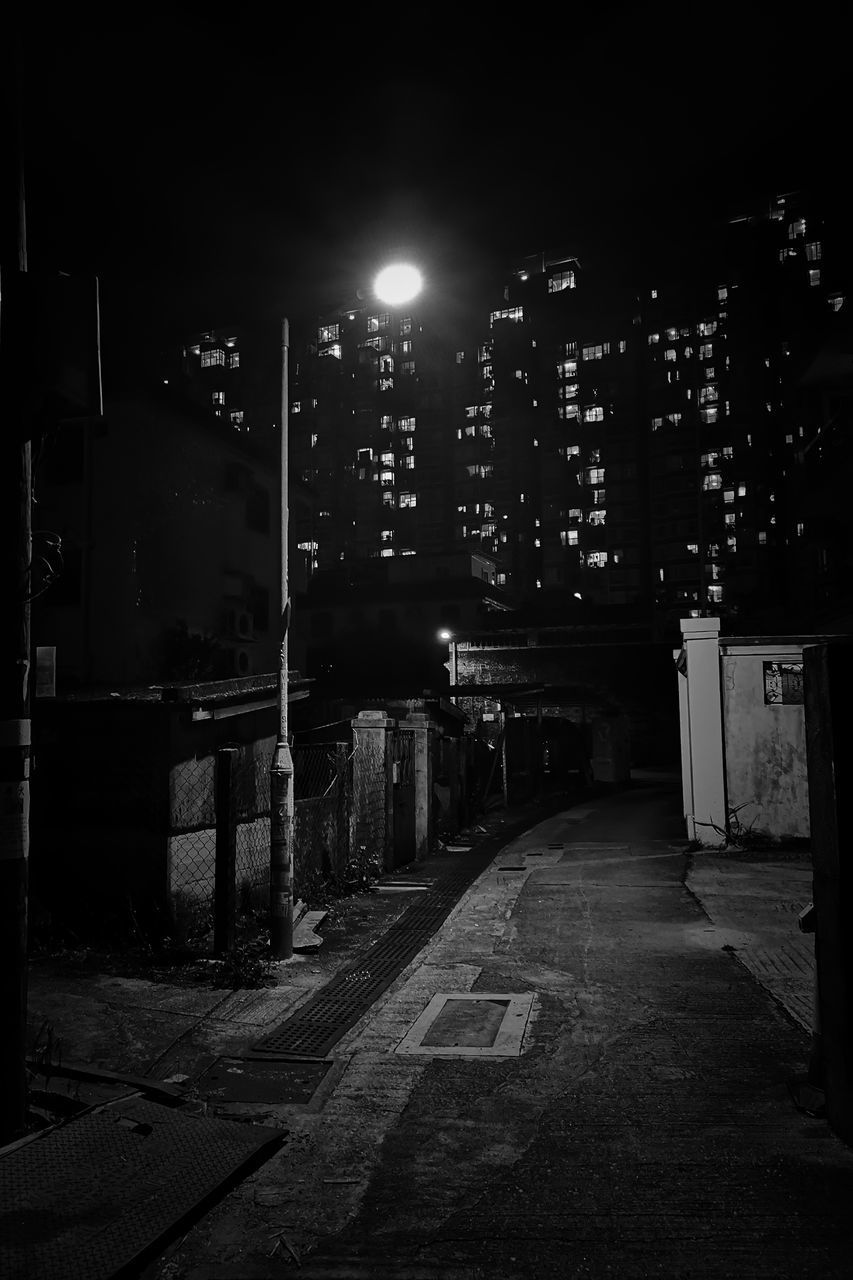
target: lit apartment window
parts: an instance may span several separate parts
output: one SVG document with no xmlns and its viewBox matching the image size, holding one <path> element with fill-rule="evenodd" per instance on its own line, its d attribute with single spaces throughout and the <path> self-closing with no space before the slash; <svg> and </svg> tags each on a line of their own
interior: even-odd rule
<svg viewBox="0 0 853 1280">
<path fill-rule="evenodd" d="M 717 330 L 717 320 L 708 320 L 700 323 L 697 327 L 697 335 L 705 337 L 712 336 Z"/>
<path fill-rule="evenodd" d="M 724 523 L 727 525 L 734 525 L 736 522 L 736 516 L 735 512 L 726 512 L 724 516 Z"/>
<path fill-rule="evenodd" d="M 401 461 L 403 469 L 413 470 L 415 467 L 415 459 L 413 454 L 407 454 L 402 457 Z"/>
<path fill-rule="evenodd" d="M 594 488 L 591 491 L 593 505 L 602 506 L 606 503 L 606 490 L 603 488 Z"/>
<path fill-rule="evenodd" d="M 225 353 L 219 349 L 200 352 L 200 367 L 204 368 L 209 367 L 225 365 Z"/>
<path fill-rule="evenodd" d="M 394 533 L 391 529 L 381 530 L 380 537 L 380 541 L 383 543 L 393 543 Z"/>
<path fill-rule="evenodd" d="M 583 514 L 582 509 L 578 508 L 573 508 L 568 510 L 568 516 L 569 520 L 580 521 L 582 520 Z"/>
<path fill-rule="evenodd" d="M 627 341 L 623 339 L 618 341 L 618 349 L 619 353 L 625 353 L 627 350 Z"/>
<path fill-rule="evenodd" d="M 593 344 L 582 347 L 581 356 L 583 360 L 589 360 L 600 359 L 604 356 L 610 353 L 610 344 L 607 342 L 599 344 Z"/>
<path fill-rule="evenodd" d="M 571 444 L 564 446 L 563 451 L 564 455 L 568 458 L 580 455 L 580 444 Z"/>
<path fill-rule="evenodd" d="M 694 555 L 698 555 L 699 548 L 697 543 L 690 543 L 686 545 L 686 549 L 688 553 Z"/>
<path fill-rule="evenodd" d="M 722 302 L 727 300 L 728 295 L 728 289 L 724 286 L 720 286 L 717 291 L 718 301 Z"/>
<path fill-rule="evenodd" d="M 805 219 L 801 217 L 789 223 L 787 232 L 789 241 L 806 235 L 806 226 Z"/>
<path fill-rule="evenodd" d="M 808 242 L 805 247 L 806 259 L 809 261 L 816 262 L 821 260 L 822 252 L 821 241 L 815 241 L 813 242 Z"/>
<path fill-rule="evenodd" d="M 844 295 L 839 294 L 835 294 L 828 297 L 827 302 L 833 312 L 839 312 L 844 305 L 845 300 Z"/>
<path fill-rule="evenodd" d="M 496 322 L 504 320 L 515 322 L 519 322 L 523 321 L 523 309 L 520 305 L 515 307 L 502 309 L 490 313 L 490 326 L 493 326 Z"/>
<path fill-rule="evenodd" d="M 766 531 L 758 531 L 758 541 L 759 545 L 766 545 L 767 539 L 767 535 Z"/>
<path fill-rule="evenodd" d="M 710 603 L 719 603 L 723 601 L 724 590 L 722 585 L 712 584 L 707 587 L 707 596 Z"/>
<path fill-rule="evenodd" d="M 813 287 L 815 286 L 819 286 L 821 281 L 821 273 L 819 268 L 814 268 L 809 270 L 808 274 L 809 276 L 809 285 Z"/>
<path fill-rule="evenodd" d="M 700 387 L 698 399 L 700 404 L 705 404 L 716 401 L 718 397 L 716 385 L 711 384 Z"/>
<path fill-rule="evenodd" d="M 380 558 L 388 558 L 393 557 L 395 553 L 393 548 L 383 548 L 380 552 Z"/>
<path fill-rule="evenodd" d="M 417 495 L 413 492 L 400 492 L 398 500 L 398 505 L 400 509 L 413 508 L 417 506 Z"/>
<path fill-rule="evenodd" d="M 456 351 L 456 363 L 460 364 L 464 363 L 465 359 L 465 351 Z"/>
<path fill-rule="evenodd" d="M 557 364 L 557 371 L 558 377 L 564 378 L 572 378 L 576 376 L 577 372 L 577 360 L 564 359 Z"/>
<path fill-rule="evenodd" d="M 290 414 L 297 414 L 301 412 L 301 402 L 293 402 L 290 406 Z"/>
<path fill-rule="evenodd" d="M 745 483 L 742 482 L 737 485 L 737 496 L 742 497 L 746 496 L 747 491 L 747 487 Z"/>
<path fill-rule="evenodd" d="M 704 343 L 699 345 L 699 359 L 703 361 L 713 359 L 713 343 Z"/>
<path fill-rule="evenodd" d="M 663 417 L 654 417 L 651 422 L 653 432 L 661 428 L 663 424 Z"/>
<path fill-rule="evenodd" d="M 729 503 L 733 503 L 735 499 L 735 493 L 734 489 L 724 489 L 723 494 L 724 502 Z"/>
<path fill-rule="evenodd" d="M 660 342 L 660 334 L 656 332 L 648 335 L 648 344 L 651 345 L 656 344 Z"/>
<path fill-rule="evenodd" d="M 673 412 L 666 415 L 666 420 L 673 425 L 679 425 L 682 420 L 682 414 L 677 412 Z"/>
<path fill-rule="evenodd" d="M 394 482 L 394 474 L 393 470 L 388 469 L 379 472 L 380 485 L 384 487 L 393 486 Z"/>
<path fill-rule="evenodd" d="M 583 418 L 584 422 L 599 422 L 604 420 L 604 409 L 600 406 L 591 406 L 584 409 L 583 414 Z"/>
<path fill-rule="evenodd" d="M 608 553 L 605 551 L 592 551 L 588 553 L 586 562 L 588 567 L 593 568 L 602 568 L 606 567 L 608 559 Z"/>
<path fill-rule="evenodd" d="M 561 399 L 572 400 L 577 398 L 579 388 L 577 383 L 565 383 L 560 385 L 559 394 Z"/>
<path fill-rule="evenodd" d="M 243 411 L 239 410 L 230 412 L 230 421 L 233 426 L 240 426 L 243 424 L 244 416 Z"/>
<path fill-rule="evenodd" d="M 403 316 L 400 320 L 400 335 L 403 336 L 410 334 L 412 330 L 412 316 Z"/>
<path fill-rule="evenodd" d="M 804 530 L 804 525 L 801 521 L 796 524 L 796 532 L 799 537 L 803 536 Z"/>
<path fill-rule="evenodd" d="M 577 529 L 571 529 L 567 530 L 562 530 L 560 534 L 561 546 L 577 546 L 579 535 Z"/>
<path fill-rule="evenodd" d="M 383 392 L 393 390 L 394 382 L 393 377 L 383 377 L 378 380 L 378 391 Z"/>
<path fill-rule="evenodd" d="M 240 364 L 240 355 L 239 351 L 231 351 L 228 355 L 228 368 L 238 368 Z"/>
<path fill-rule="evenodd" d="M 338 323 L 326 325 L 318 327 L 318 344 L 324 344 L 337 341 L 340 335 L 340 327 Z"/>
<path fill-rule="evenodd" d="M 414 360 L 405 360 L 401 362 L 400 372 L 404 376 L 414 376 L 415 372 L 415 364 Z"/>
<path fill-rule="evenodd" d="M 319 355 L 322 357 L 332 357 L 340 360 L 342 357 L 342 345 L 338 342 L 325 347 L 319 351 Z"/>
<path fill-rule="evenodd" d="M 588 523 L 593 526 L 598 525 L 604 525 L 606 522 L 606 510 L 603 508 L 590 510 L 588 517 Z"/>
<path fill-rule="evenodd" d="M 555 273 L 548 278 L 548 293 L 554 293 L 575 288 L 575 273 L 569 270 Z"/>
<path fill-rule="evenodd" d="M 570 405 L 564 405 L 558 406 L 557 412 L 559 417 L 563 419 L 578 419 L 579 415 L 579 407 L 575 404 Z"/>
<path fill-rule="evenodd" d="M 390 467 L 394 465 L 394 454 L 390 451 L 385 451 L 380 456 L 380 464 L 384 467 Z"/>
<path fill-rule="evenodd" d="M 703 478 L 703 491 L 719 490 L 722 486 L 722 476 L 717 472 L 711 472 Z"/>
<path fill-rule="evenodd" d="M 700 418 L 703 423 L 715 423 L 718 419 L 718 410 L 715 406 L 708 408 L 702 408 L 700 411 Z"/>
<path fill-rule="evenodd" d="M 389 327 L 390 317 L 388 313 L 381 313 L 367 316 L 367 333 L 377 333 L 380 329 Z M 401 321 L 401 332 L 403 331 Z"/>
<path fill-rule="evenodd" d="M 225 391 L 212 391 L 212 403 L 215 405 L 225 405 Z"/>
<path fill-rule="evenodd" d="M 481 345 L 478 349 L 478 362 L 490 361 L 492 357 L 492 342 L 488 342 Z"/>
<path fill-rule="evenodd" d="M 677 360 L 677 352 L 675 348 L 667 348 L 664 352 L 664 360 L 671 362 Z"/>
<path fill-rule="evenodd" d="M 404 339 L 401 343 L 401 354 L 406 355 L 410 355 L 412 352 L 412 343 L 411 339 Z"/>
<path fill-rule="evenodd" d="M 602 467 L 587 467 L 585 473 L 585 480 L 588 485 L 599 485 L 604 483 L 605 475 L 605 469 Z"/>
<path fill-rule="evenodd" d="M 410 432 L 415 430 L 416 426 L 416 419 L 412 416 L 408 416 L 406 417 L 401 417 L 397 419 L 397 427 L 400 432 Z"/>
</svg>

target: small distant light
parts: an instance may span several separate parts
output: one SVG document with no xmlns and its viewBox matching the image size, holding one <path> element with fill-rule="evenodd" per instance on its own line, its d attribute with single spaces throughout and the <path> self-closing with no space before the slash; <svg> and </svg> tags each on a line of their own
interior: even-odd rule
<svg viewBox="0 0 853 1280">
<path fill-rule="evenodd" d="M 582 600 L 582 594 L 578 592 L 576 592 L 572 594 L 574 594 L 574 598 L 580 600 Z"/>
<path fill-rule="evenodd" d="M 438 638 L 443 641 L 449 641 L 453 638 L 453 634 L 449 630 L 443 629 L 438 632 Z"/>
</svg>

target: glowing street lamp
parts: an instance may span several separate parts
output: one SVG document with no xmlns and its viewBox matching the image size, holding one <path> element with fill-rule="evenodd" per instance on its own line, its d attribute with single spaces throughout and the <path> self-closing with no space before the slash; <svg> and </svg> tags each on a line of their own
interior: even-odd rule
<svg viewBox="0 0 853 1280">
<path fill-rule="evenodd" d="M 420 293 L 423 287 L 423 278 L 421 272 L 415 267 L 406 263 L 395 263 L 384 268 L 374 279 L 374 293 L 378 300 L 389 305 L 401 305 L 410 301 Z"/>
<path fill-rule="evenodd" d="M 458 676 L 458 669 L 457 646 L 453 631 L 446 629 L 442 629 L 437 634 L 439 639 L 447 643 L 449 647 L 449 653 L 450 667 L 449 671 L 451 688 L 455 689 Z M 451 694 L 451 700 L 454 705 L 457 701 L 455 694 Z"/>
</svg>

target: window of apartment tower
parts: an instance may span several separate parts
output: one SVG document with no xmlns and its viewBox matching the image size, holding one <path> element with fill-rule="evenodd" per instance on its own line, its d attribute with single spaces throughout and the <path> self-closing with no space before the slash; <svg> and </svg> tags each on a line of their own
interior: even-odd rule
<svg viewBox="0 0 853 1280">
<path fill-rule="evenodd" d="M 225 405 L 225 391 L 212 391 L 212 403 L 215 405 Z"/>
<path fill-rule="evenodd" d="M 403 316 L 400 321 L 400 332 L 401 336 L 409 335 L 412 331 L 412 317 L 408 316 Z"/>
<path fill-rule="evenodd" d="M 231 351 L 228 355 L 228 368 L 232 369 L 240 367 L 240 355 L 239 351 Z"/>
<path fill-rule="evenodd" d="M 554 293 L 575 287 L 575 273 L 569 270 L 556 273 L 549 277 L 548 282 L 548 293 Z"/>
<path fill-rule="evenodd" d="M 339 338 L 340 327 L 338 323 L 326 325 L 318 327 L 318 343 L 321 344 L 337 341 Z"/>
<path fill-rule="evenodd" d="M 200 365 L 202 368 L 225 365 L 225 352 L 219 349 L 202 351 L 200 357 Z"/>
<path fill-rule="evenodd" d="M 367 329 L 368 333 L 375 333 L 383 328 L 387 328 L 390 321 L 390 317 L 388 313 L 381 313 L 367 317 Z M 401 323 L 401 332 L 402 330 L 402 321 Z"/>
</svg>

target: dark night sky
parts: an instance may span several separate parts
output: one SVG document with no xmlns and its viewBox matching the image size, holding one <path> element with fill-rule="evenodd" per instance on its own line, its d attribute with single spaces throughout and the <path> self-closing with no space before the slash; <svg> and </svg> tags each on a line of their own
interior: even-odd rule
<svg viewBox="0 0 853 1280">
<path fill-rule="evenodd" d="M 93 23 L 25 36 L 24 93 L 30 267 L 99 272 L 106 315 L 182 326 L 238 322 L 250 312 L 316 313 L 363 284 L 390 249 L 407 249 L 435 276 L 478 277 L 490 264 L 553 245 L 596 255 L 615 247 L 629 255 L 675 235 L 683 216 L 707 218 L 768 189 L 790 190 L 846 167 L 849 110 L 843 103 L 841 21 L 816 4 L 793 10 L 750 5 L 610 6 L 520 10 L 518 29 L 492 9 L 482 21 L 420 6 L 406 27 L 398 12 L 363 6 L 360 19 L 340 20 L 337 7 L 298 22 L 289 7 L 290 34 L 267 9 L 173 12 L 135 27 Z"/>
</svg>

